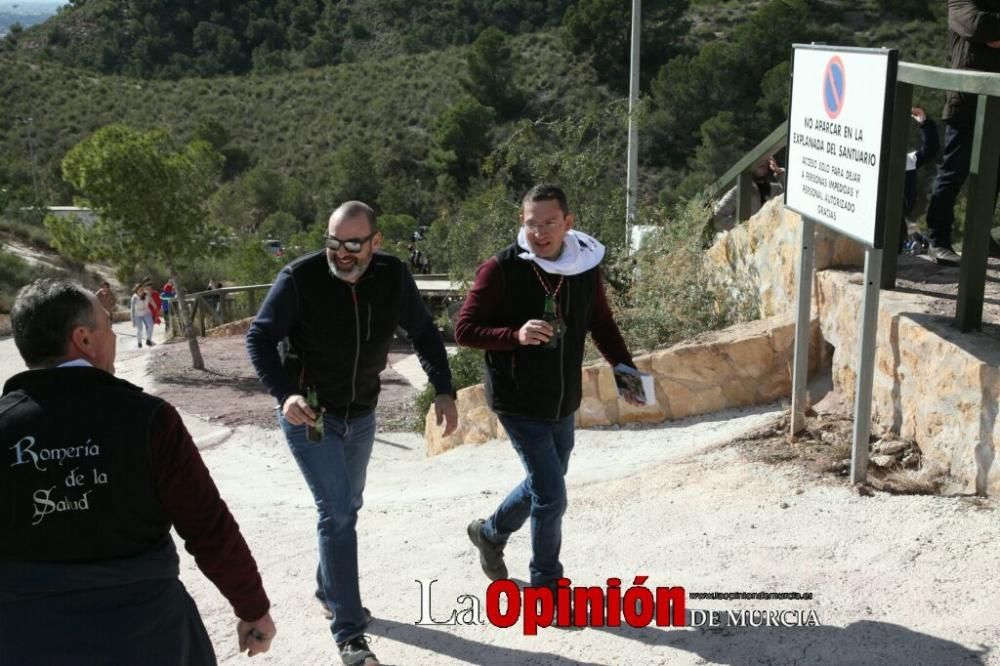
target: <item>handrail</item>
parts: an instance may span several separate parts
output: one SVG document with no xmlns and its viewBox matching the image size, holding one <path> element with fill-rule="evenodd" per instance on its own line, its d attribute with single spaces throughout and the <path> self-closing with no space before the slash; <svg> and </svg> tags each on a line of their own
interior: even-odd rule
<svg viewBox="0 0 1000 666">
<path fill-rule="evenodd" d="M 955 70 L 914 63 L 900 62 L 898 66 L 897 81 L 923 87 L 960 92 L 978 95 L 1000 96 L 1000 76 L 994 73 L 968 70 Z"/>
<path fill-rule="evenodd" d="M 751 208 L 751 189 L 752 185 L 751 170 L 764 158 L 783 148 L 787 145 L 787 121 L 785 121 L 760 142 L 731 168 L 718 180 L 708 188 L 708 196 L 713 197 L 719 197 L 729 186 L 735 180 L 737 184 L 736 215 L 736 222 L 746 221 L 752 213 Z"/>
<path fill-rule="evenodd" d="M 725 191 L 743 173 L 748 171 L 764 157 L 784 148 L 787 144 L 787 121 L 784 121 L 752 149 L 722 176 L 709 187 L 709 192 L 714 195 Z"/>
<path fill-rule="evenodd" d="M 186 294 L 186 299 L 192 299 L 199 296 L 214 295 L 234 293 L 240 293 L 271 288 L 271 284 L 263 284 L 261 285 L 247 285 L 231 287 L 225 287 Z"/>
</svg>

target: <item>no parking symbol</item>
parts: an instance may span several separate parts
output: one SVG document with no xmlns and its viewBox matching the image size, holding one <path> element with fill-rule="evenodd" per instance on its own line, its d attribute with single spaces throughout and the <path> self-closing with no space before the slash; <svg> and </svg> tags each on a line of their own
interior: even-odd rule
<svg viewBox="0 0 1000 666">
<path fill-rule="evenodd" d="M 843 109 L 846 91 L 846 69 L 843 62 L 839 56 L 833 56 L 828 62 L 824 71 L 823 94 L 824 109 L 827 115 L 831 120 L 837 118 Z"/>
</svg>

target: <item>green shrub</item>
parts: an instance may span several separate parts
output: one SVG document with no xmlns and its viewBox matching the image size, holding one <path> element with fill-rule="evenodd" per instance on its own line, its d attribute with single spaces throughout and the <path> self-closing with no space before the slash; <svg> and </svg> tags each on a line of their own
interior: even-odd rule
<svg viewBox="0 0 1000 666">
<path fill-rule="evenodd" d="M 626 342 L 633 353 L 671 345 L 707 331 L 720 329 L 738 322 L 759 317 L 754 290 L 747 284 L 722 284 L 704 259 L 712 212 L 703 199 L 696 198 L 677 206 L 668 220 L 662 210 L 646 214 L 647 223 L 657 220 L 663 224 L 657 232 L 644 240 L 643 247 L 633 258 L 619 257 L 609 265 L 609 282 L 619 287 L 613 298 L 617 312 L 618 322 Z"/>
</svg>

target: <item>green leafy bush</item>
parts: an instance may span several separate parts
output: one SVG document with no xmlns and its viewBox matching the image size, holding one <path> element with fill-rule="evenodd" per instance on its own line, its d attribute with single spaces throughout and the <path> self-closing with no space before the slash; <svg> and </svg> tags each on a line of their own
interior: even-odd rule
<svg viewBox="0 0 1000 666">
<path fill-rule="evenodd" d="M 644 239 L 643 248 L 632 258 L 619 257 L 610 269 L 623 287 L 613 296 L 619 324 L 629 348 L 634 352 L 668 346 L 707 331 L 720 329 L 735 323 L 754 319 L 759 316 L 752 288 L 747 285 L 721 284 L 705 260 L 707 232 L 711 224 L 711 211 L 703 199 L 693 199 L 676 207 L 668 217 L 662 210 L 646 217 L 648 221 L 659 221 L 661 225 L 656 233 Z"/>
</svg>

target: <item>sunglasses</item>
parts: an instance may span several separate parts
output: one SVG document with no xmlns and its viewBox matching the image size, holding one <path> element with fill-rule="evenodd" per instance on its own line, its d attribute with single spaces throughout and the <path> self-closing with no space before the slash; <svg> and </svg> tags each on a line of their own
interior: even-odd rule
<svg viewBox="0 0 1000 666">
<path fill-rule="evenodd" d="M 326 248 L 336 251 L 343 246 L 345 250 L 351 253 L 356 253 L 360 252 L 364 244 L 373 238 L 377 232 L 373 232 L 364 238 L 355 238 L 342 240 L 328 234 L 324 236 Z"/>
</svg>

